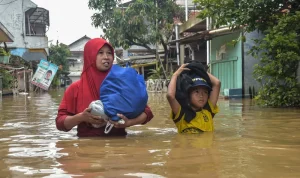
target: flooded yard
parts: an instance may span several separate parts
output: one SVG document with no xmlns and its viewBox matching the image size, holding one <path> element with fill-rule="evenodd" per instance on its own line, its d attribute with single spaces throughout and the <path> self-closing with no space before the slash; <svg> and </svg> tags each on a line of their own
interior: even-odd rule
<svg viewBox="0 0 300 178">
<path fill-rule="evenodd" d="M 204 177 L 233 178 L 263 178 L 270 177 L 295 178 L 300 176 L 300 109 L 262 108 L 254 105 L 253 101 L 247 99 L 241 100 L 219 100 L 220 113 L 215 116 L 215 130 L 212 134 L 208 132 L 198 135 L 189 135 L 177 134 L 176 128 L 173 122 L 169 119 L 170 109 L 164 94 L 158 93 L 149 93 L 149 104 L 155 116 L 151 122 L 143 126 L 136 126 L 128 128 L 128 136 L 124 138 L 77 138 L 75 129 L 69 132 L 61 132 L 56 129 L 55 120 L 58 106 L 63 94 L 63 90 L 40 94 L 32 94 L 25 96 L 4 96 L 0 102 L 0 154 L 1 158 L 0 165 L 1 177 L 49 177 L 93 177 L 104 178 L 120 177 L 129 178 L 134 177 L 157 178 L 195 178 Z"/>
</svg>

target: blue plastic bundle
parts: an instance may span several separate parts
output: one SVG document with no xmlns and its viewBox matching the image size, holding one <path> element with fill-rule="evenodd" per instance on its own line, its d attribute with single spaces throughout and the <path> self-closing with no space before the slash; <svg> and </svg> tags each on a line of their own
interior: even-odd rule
<svg viewBox="0 0 300 178">
<path fill-rule="evenodd" d="M 148 100 L 148 96 L 146 88 L 145 82 L 142 75 L 138 74 L 136 70 L 130 67 L 122 67 L 117 65 L 113 65 L 110 71 L 103 82 L 100 88 L 100 99 L 103 104 L 105 114 L 113 121 L 118 121 L 122 119 L 117 116 L 118 113 L 123 115 L 130 119 L 134 118 L 140 115 L 144 110 L 147 104 Z"/>
</svg>

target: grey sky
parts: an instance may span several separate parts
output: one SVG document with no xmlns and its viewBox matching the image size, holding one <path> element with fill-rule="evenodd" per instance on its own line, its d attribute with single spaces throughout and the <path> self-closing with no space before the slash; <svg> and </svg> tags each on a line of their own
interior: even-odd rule
<svg viewBox="0 0 300 178">
<path fill-rule="evenodd" d="M 93 11 L 88 8 L 88 0 L 31 0 L 39 6 L 49 10 L 50 18 L 50 27 L 47 33 L 48 39 L 54 41 L 51 43 L 55 43 L 58 38 L 60 42 L 67 44 L 67 45 L 71 43 L 85 35 L 86 35 L 92 38 L 98 37 L 103 33 L 101 29 L 97 29 L 91 25 L 91 18 Z"/>
</svg>

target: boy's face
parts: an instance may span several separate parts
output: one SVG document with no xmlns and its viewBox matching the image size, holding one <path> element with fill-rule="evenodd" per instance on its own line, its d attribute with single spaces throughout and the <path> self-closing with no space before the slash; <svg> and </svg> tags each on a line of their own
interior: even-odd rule
<svg viewBox="0 0 300 178">
<path fill-rule="evenodd" d="M 202 86 L 195 86 L 197 87 L 193 87 L 190 91 L 190 98 L 191 106 L 194 110 L 198 110 L 204 107 L 208 100 L 209 95 L 208 90 L 206 87 Z"/>
</svg>

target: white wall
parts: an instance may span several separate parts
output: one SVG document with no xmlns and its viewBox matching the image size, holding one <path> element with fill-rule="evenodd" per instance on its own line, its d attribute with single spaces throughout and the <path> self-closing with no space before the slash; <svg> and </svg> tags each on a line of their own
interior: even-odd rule
<svg viewBox="0 0 300 178">
<path fill-rule="evenodd" d="M 72 84 L 73 83 L 79 80 L 80 79 L 80 75 L 72 76 L 74 75 L 70 76 L 69 74 L 69 78 L 72 80 Z"/>
<path fill-rule="evenodd" d="M 0 5 L 0 21 L 14 37 L 14 42 L 10 43 L 7 43 L 8 47 L 13 48 L 11 47 L 18 48 L 47 48 L 48 46 L 48 38 L 46 37 L 40 37 L 26 36 L 25 23 L 25 13 L 28 9 L 37 7 L 37 5 L 31 1 L 29 0 L 18 0 L 14 1 L 10 0 L 4 0 L 0 2 L 2 3 L 0 4 L 7 4 L 5 5 Z"/>
<path fill-rule="evenodd" d="M 176 2 L 178 5 L 185 6 L 185 0 L 176 0 Z M 193 0 L 188 0 L 188 6 L 194 6 Z"/>
<path fill-rule="evenodd" d="M 73 44 L 69 45 L 69 49 L 71 53 L 71 57 L 68 58 L 73 60 L 76 59 L 77 59 L 77 62 L 70 62 L 69 69 L 70 73 L 71 72 L 68 76 L 71 78 L 72 82 L 74 82 L 80 79 L 81 72 L 83 68 L 83 60 L 84 62 L 83 55 L 84 48 L 85 44 L 90 40 L 87 38 L 83 38 L 85 39 L 80 40 L 77 42 Z"/>
<path fill-rule="evenodd" d="M 83 62 L 82 61 L 84 60 L 81 59 L 77 59 L 81 61 L 73 62 L 69 62 L 70 66 L 69 64 L 69 71 L 72 72 L 81 72 L 83 67 Z"/>
<path fill-rule="evenodd" d="M 71 52 L 74 51 L 79 51 L 83 52 L 84 50 L 84 48 L 85 44 L 90 40 L 86 38 L 87 39 L 83 39 L 69 46 L 69 48 Z"/>
</svg>

